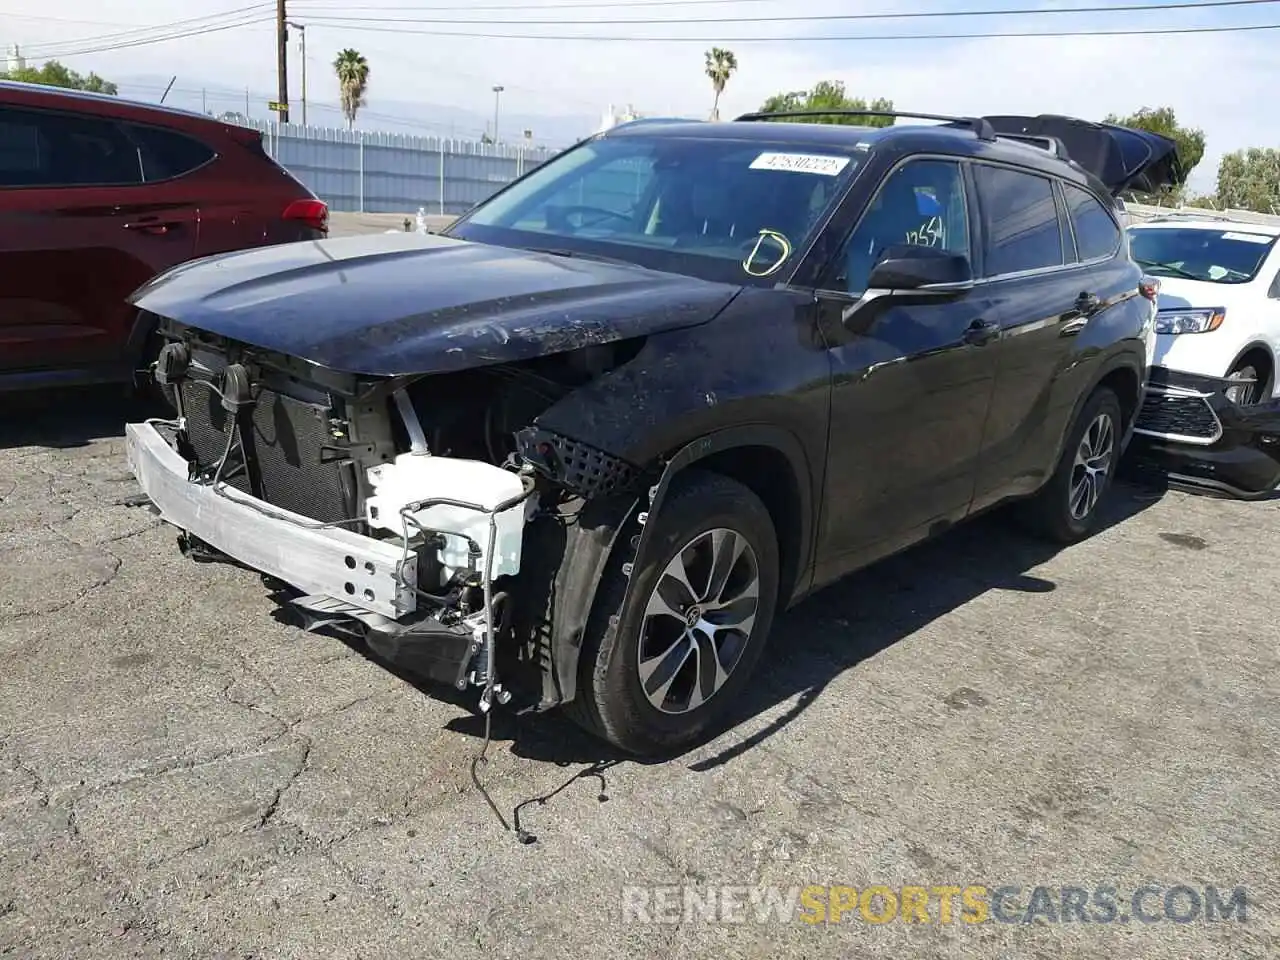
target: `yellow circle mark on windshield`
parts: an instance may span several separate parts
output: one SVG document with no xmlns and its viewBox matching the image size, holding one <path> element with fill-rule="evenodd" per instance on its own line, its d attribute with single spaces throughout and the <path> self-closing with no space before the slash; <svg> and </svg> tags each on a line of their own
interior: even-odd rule
<svg viewBox="0 0 1280 960">
<path fill-rule="evenodd" d="M 766 277 L 774 273 L 785 263 L 792 253 L 792 245 L 786 236 L 777 231 L 765 228 L 761 230 L 750 252 L 742 263 L 743 270 L 751 276 L 760 277 Z M 754 270 L 752 264 L 763 243 L 769 239 L 776 241 L 782 248 L 781 256 L 775 261 L 768 264 L 764 270 Z"/>
</svg>

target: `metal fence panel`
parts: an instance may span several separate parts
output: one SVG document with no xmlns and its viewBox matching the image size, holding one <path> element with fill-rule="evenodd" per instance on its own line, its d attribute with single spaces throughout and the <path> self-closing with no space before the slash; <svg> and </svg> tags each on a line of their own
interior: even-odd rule
<svg viewBox="0 0 1280 960">
<path fill-rule="evenodd" d="M 408 213 L 424 206 L 429 213 L 461 214 L 519 176 L 539 166 L 555 154 L 546 148 L 377 132 L 353 131 L 256 121 L 249 124 L 262 133 L 265 150 L 337 212 Z"/>
</svg>

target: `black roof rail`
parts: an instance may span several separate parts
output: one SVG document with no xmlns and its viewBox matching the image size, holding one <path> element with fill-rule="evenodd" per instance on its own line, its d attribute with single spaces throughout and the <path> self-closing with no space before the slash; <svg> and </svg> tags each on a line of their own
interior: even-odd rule
<svg viewBox="0 0 1280 960">
<path fill-rule="evenodd" d="M 808 117 L 837 116 L 866 117 L 885 117 L 930 120 L 968 127 L 982 140 L 994 141 L 996 137 L 993 127 L 984 117 L 958 117 L 919 113 L 867 110 L 832 109 L 834 110 L 804 110 L 748 113 L 735 118 L 735 122 L 744 121 L 754 122 L 759 121 Z"/>
</svg>

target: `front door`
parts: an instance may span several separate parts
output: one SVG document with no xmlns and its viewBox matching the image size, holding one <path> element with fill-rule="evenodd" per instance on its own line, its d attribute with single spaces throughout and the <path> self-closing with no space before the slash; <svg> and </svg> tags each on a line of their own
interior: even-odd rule
<svg viewBox="0 0 1280 960">
<path fill-rule="evenodd" d="M 825 581 L 897 549 L 965 515 L 973 495 L 977 458 L 994 382 L 996 327 L 983 288 L 945 298 L 885 299 L 849 312 L 866 288 L 872 266 L 885 247 L 906 243 L 922 244 L 970 256 L 969 199 L 961 164 L 949 160 L 913 159 L 896 168 L 885 179 L 846 242 L 818 292 L 819 323 L 829 345 L 833 380 L 830 439 L 819 577 Z"/>
</svg>

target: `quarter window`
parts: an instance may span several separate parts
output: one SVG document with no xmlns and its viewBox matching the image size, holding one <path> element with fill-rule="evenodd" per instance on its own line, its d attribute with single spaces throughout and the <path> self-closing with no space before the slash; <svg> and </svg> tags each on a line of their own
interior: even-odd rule
<svg viewBox="0 0 1280 960">
<path fill-rule="evenodd" d="M 1076 241 L 1079 259 L 1085 261 L 1110 256 L 1119 246 L 1120 234 L 1116 224 L 1098 200 L 1088 192 L 1069 184 L 1063 184 L 1065 196 Z"/>
<path fill-rule="evenodd" d="M 137 144 L 144 176 L 147 182 L 176 178 L 188 173 L 205 164 L 215 156 L 214 152 L 202 143 L 188 136 L 171 131 L 151 127 L 130 125 L 128 129 L 130 138 Z"/>
<path fill-rule="evenodd" d="M 986 236 L 984 252 L 986 275 L 995 276 L 1062 265 L 1064 261 L 1063 245 L 1051 181 L 1041 176 L 984 164 L 975 164 L 974 172 L 983 211 Z"/>
<path fill-rule="evenodd" d="M 921 245 L 968 256 L 970 252 L 966 203 L 962 176 L 958 163 L 942 160 L 915 160 L 905 164 L 889 175 L 848 240 L 841 256 L 835 286 L 853 294 L 865 291 L 871 270 L 887 247 L 905 244 Z"/>
</svg>

